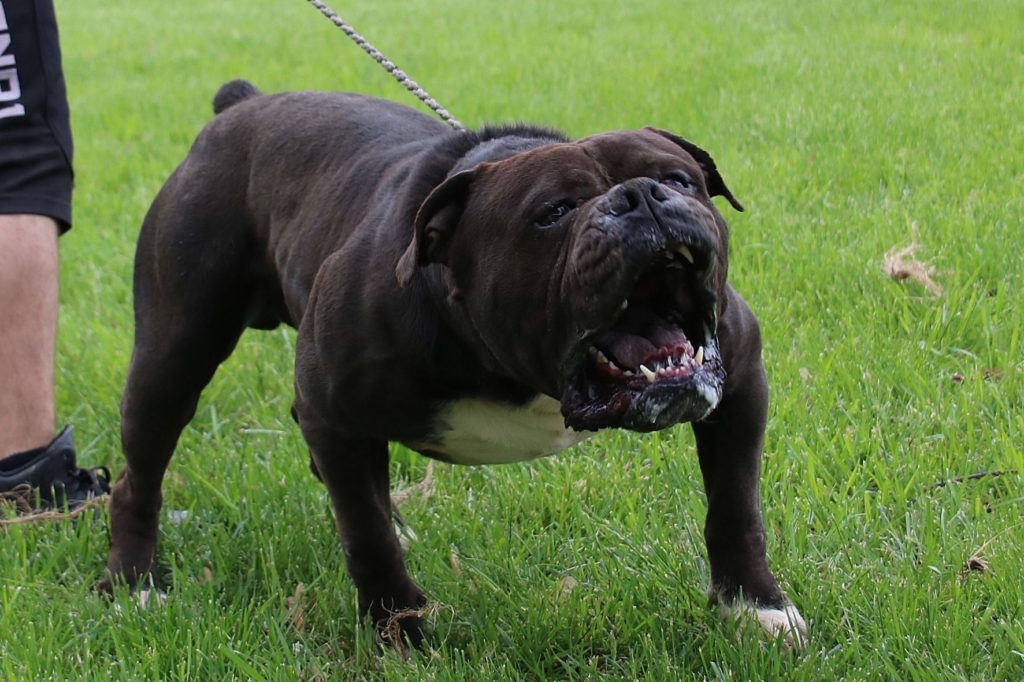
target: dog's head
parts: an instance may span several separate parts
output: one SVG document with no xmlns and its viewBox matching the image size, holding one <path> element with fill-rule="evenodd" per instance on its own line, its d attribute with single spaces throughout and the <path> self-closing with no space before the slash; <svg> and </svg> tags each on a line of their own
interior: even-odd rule
<svg viewBox="0 0 1024 682">
<path fill-rule="evenodd" d="M 416 267 L 436 262 L 449 269 L 454 304 L 462 309 L 480 352 L 511 378 L 560 400 L 566 424 L 579 431 L 616 426 L 644 432 L 703 418 L 719 404 L 725 376 L 716 333 L 725 298 L 728 240 L 727 225 L 710 198 L 719 194 L 742 211 L 706 151 L 669 132 L 649 129 L 601 134 L 575 142 L 548 144 L 453 174 L 426 198 L 417 215 L 414 238 L 395 271 L 401 282 L 408 281 Z"/>
</svg>

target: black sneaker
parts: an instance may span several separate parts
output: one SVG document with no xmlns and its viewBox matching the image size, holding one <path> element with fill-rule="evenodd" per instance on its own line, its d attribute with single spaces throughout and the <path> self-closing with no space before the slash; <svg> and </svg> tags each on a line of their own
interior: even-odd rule
<svg viewBox="0 0 1024 682">
<path fill-rule="evenodd" d="M 21 511 L 29 511 L 37 506 L 76 509 L 90 499 L 109 492 L 110 471 L 105 467 L 82 469 L 77 467 L 71 426 L 65 428 L 49 445 L 15 454 L 0 460 L 0 495 L 18 503 Z"/>
</svg>

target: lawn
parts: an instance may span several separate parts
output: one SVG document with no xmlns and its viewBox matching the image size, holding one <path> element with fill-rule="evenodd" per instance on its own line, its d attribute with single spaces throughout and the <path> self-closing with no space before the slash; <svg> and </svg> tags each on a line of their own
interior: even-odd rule
<svg viewBox="0 0 1024 682">
<path fill-rule="evenodd" d="M 609 431 L 555 458 L 485 469 L 436 466 L 432 486 L 408 497 L 401 510 L 418 537 L 409 554 L 410 572 L 436 603 L 430 650 L 409 660 L 377 649 L 371 629 L 360 624 L 324 489 L 308 472 L 305 446 L 289 416 L 293 331 L 250 332 L 207 390 L 168 473 L 159 561 L 171 585 L 166 603 L 142 609 L 125 594 L 112 606 L 90 591 L 105 567 L 107 516 L 0 528 L 0 677 L 12 680 L 619 679 L 1024 679 L 1024 250 L 1024 42 L 1024 7 L 1016 0 L 767 3 L 623 2 L 522 3 L 383 0 L 335 7 L 468 126 L 519 119 L 558 127 L 574 135 L 650 124 L 676 131 L 711 151 L 746 213 L 720 205 L 732 229 L 731 279 L 761 318 L 773 397 L 761 485 L 772 566 L 811 627 L 811 644 L 800 656 L 738 632 L 705 603 L 708 568 L 701 535 L 705 503 L 691 433 L 686 426 L 647 436 Z M 246 76 L 265 90 L 350 89 L 413 104 L 411 96 L 302 0 L 135 2 L 57 0 L 76 144 L 75 228 L 64 240 L 57 386 L 61 421 L 74 425 L 82 462 L 121 469 L 117 408 L 132 344 L 131 272 L 135 238 L 148 204 L 211 114 L 211 97 L 224 80 Z M 942 293 L 886 275 L 885 255 L 912 244 Z M 396 489 L 422 481 L 428 461 L 394 445 L 392 472 Z"/>
</svg>

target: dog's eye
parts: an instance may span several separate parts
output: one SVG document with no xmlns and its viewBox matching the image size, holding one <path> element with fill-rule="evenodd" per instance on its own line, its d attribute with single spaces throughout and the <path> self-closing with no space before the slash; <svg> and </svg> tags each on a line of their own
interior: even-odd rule
<svg viewBox="0 0 1024 682">
<path fill-rule="evenodd" d="M 686 173 L 682 171 L 675 171 L 663 177 L 661 183 L 679 191 L 686 192 L 690 192 L 695 190 L 696 186 L 691 177 Z"/>
<path fill-rule="evenodd" d="M 544 210 L 535 222 L 540 227 L 550 227 L 559 221 L 573 210 L 574 206 L 566 201 L 562 201 L 546 205 Z"/>
</svg>

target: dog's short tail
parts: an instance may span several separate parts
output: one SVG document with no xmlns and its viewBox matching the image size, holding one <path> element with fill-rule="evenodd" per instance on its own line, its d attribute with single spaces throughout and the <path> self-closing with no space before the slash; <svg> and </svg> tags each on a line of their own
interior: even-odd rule
<svg viewBox="0 0 1024 682">
<path fill-rule="evenodd" d="M 221 86 L 214 97 L 213 102 L 214 113 L 218 114 L 241 101 L 262 94 L 260 90 L 249 81 L 239 79 L 230 81 Z"/>
</svg>

